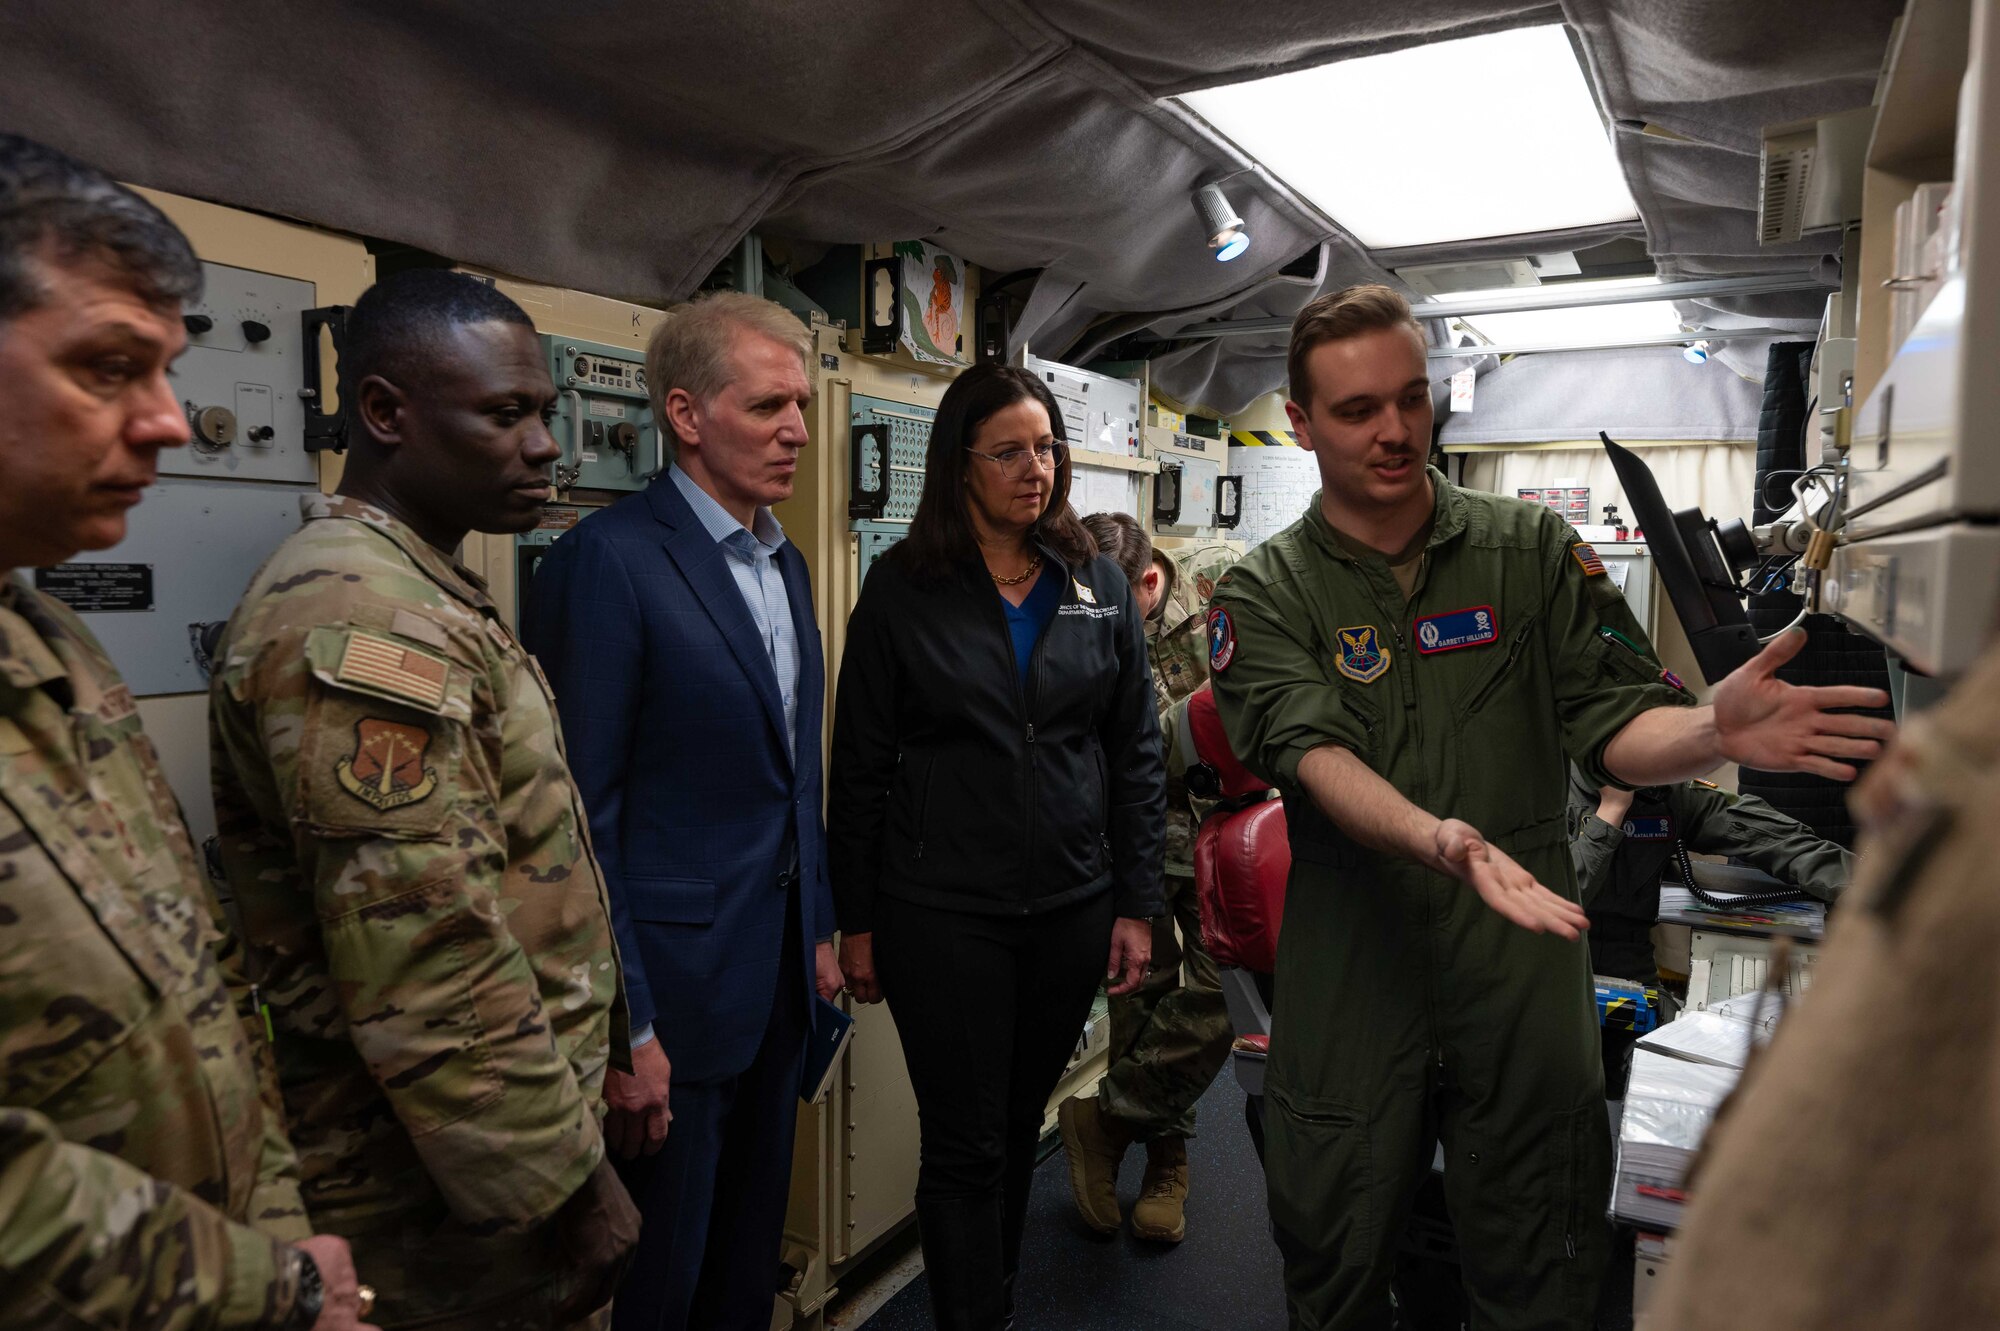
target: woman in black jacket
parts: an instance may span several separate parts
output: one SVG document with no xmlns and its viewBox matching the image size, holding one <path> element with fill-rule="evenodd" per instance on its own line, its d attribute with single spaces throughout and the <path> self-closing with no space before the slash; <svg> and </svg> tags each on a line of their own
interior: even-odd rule
<svg viewBox="0 0 2000 1331">
<path fill-rule="evenodd" d="M 985 1331 L 1009 1325 L 1027 1200 L 1046 1105 L 1081 1032 L 1100 981 L 1130 993 L 1144 979 L 1160 895 L 1165 783 L 1141 616 L 1122 572 L 1097 552 L 1068 504 L 1070 473 L 1059 409 L 1044 384 L 1021 368 L 985 364 L 963 373 L 945 393 L 931 435 L 923 493 L 908 536 L 871 569 L 849 624 L 836 701 L 828 818 L 830 870 L 849 990 L 862 1002 L 889 1000 L 921 1113 L 921 1162 L 916 1204 L 937 1326 L 950 1331 Z"/>
</svg>

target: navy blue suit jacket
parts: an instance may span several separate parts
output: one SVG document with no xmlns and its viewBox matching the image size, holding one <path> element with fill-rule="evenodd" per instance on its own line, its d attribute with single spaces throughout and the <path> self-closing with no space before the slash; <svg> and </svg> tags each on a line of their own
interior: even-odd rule
<svg viewBox="0 0 2000 1331">
<path fill-rule="evenodd" d="M 645 490 L 587 517 L 554 544 L 534 575 L 523 638 L 551 680 L 572 769 L 607 883 L 634 1029 L 652 1022 L 678 1081 L 705 1082 L 741 1074 L 756 1054 L 781 984 L 813 985 L 815 938 L 835 930 L 823 852 L 821 735 L 824 700 L 824 659 L 803 558 L 789 541 L 777 555 L 800 651 L 794 747 L 787 745 L 783 706 L 773 666 L 721 548 L 665 473 Z M 798 891 L 803 950 L 781 958 L 787 899 Z M 796 889 L 780 885 L 795 844 L 800 870 Z"/>
</svg>

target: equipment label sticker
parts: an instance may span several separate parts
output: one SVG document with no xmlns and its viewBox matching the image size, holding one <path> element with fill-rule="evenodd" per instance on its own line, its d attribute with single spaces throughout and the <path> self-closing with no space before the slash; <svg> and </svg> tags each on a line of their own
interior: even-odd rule
<svg viewBox="0 0 2000 1331">
<path fill-rule="evenodd" d="M 1497 613 L 1488 605 L 1423 617 L 1416 622 L 1416 635 L 1419 653 L 1425 655 L 1490 644 L 1498 639 Z"/>
</svg>

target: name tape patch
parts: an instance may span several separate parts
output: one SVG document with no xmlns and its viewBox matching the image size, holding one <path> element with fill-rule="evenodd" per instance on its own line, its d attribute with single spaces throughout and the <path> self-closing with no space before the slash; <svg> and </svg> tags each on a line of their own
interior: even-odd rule
<svg viewBox="0 0 2000 1331">
<path fill-rule="evenodd" d="M 1641 840 L 1666 840 L 1672 838 L 1672 821 L 1668 816 L 1628 818 L 1623 825 L 1623 829 L 1628 839 Z"/>
<path fill-rule="evenodd" d="M 1498 639 L 1497 614 L 1491 605 L 1487 605 L 1422 617 L 1416 623 L 1417 651 L 1425 655 L 1490 644 Z"/>
</svg>

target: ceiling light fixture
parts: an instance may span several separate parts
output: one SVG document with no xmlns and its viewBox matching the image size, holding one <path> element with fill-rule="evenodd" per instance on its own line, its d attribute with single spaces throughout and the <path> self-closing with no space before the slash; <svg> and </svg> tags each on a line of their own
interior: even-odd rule
<svg viewBox="0 0 2000 1331">
<path fill-rule="evenodd" d="M 1709 360 L 1711 348 L 1710 341 L 1706 339 L 1700 339 L 1693 342 L 1685 347 L 1682 352 L 1683 358 L 1692 364 L 1699 365 L 1704 364 Z"/>
<path fill-rule="evenodd" d="M 1590 87 L 1563 25 L 1559 22 L 1436 43 L 1183 94 L 1180 102 L 1370 248 L 1380 250 L 1632 221 L 1638 214 Z"/>
<path fill-rule="evenodd" d="M 1238 257 L 1248 249 L 1250 240 L 1243 221 L 1226 199 L 1218 184 L 1210 183 L 1199 187 L 1191 199 L 1207 237 L 1208 246 L 1216 252 L 1214 256 L 1217 261 L 1226 262 Z"/>
</svg>

